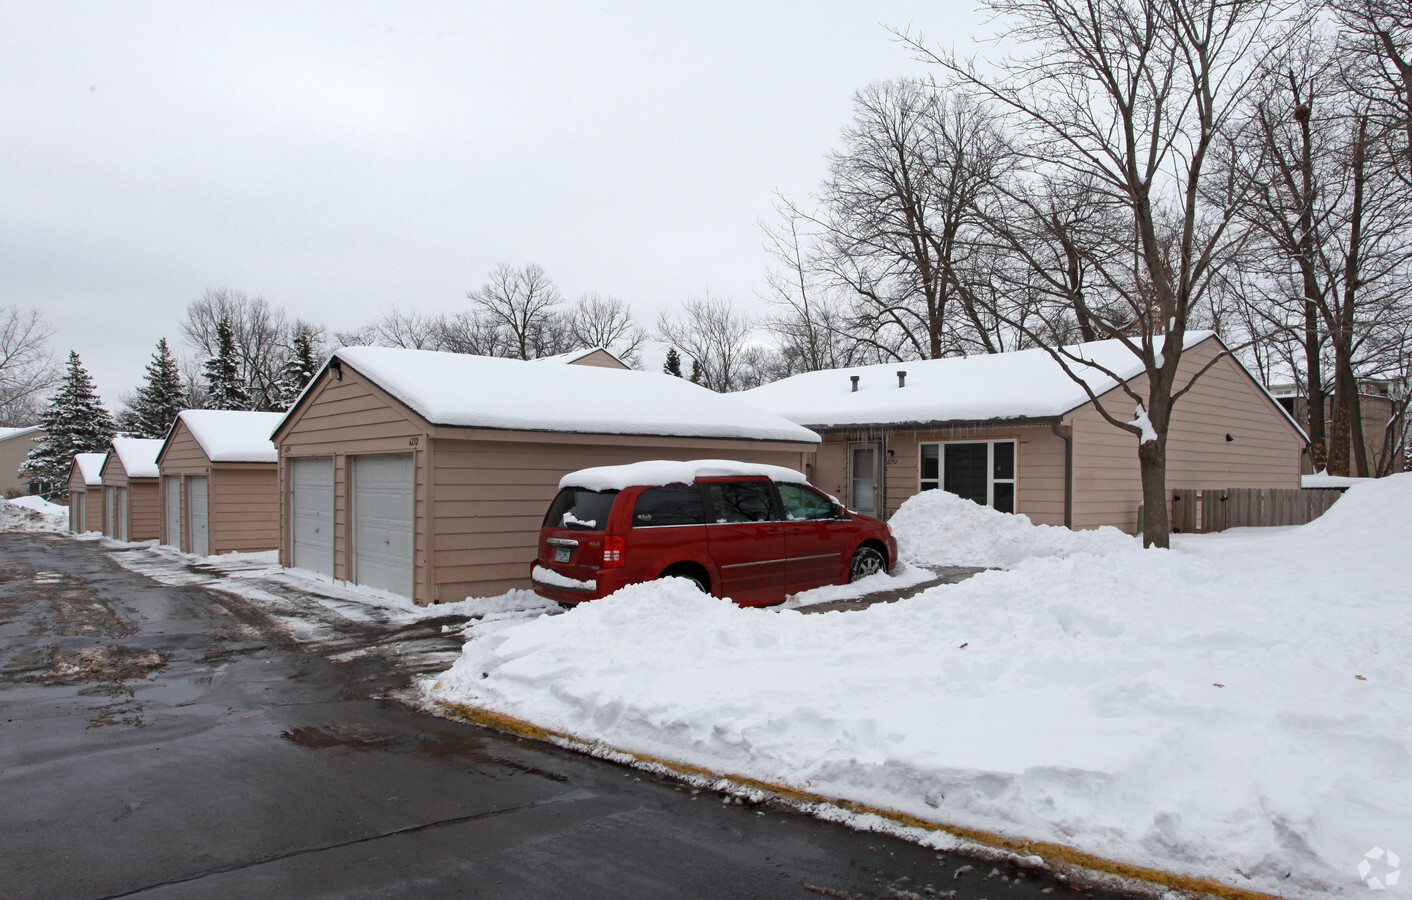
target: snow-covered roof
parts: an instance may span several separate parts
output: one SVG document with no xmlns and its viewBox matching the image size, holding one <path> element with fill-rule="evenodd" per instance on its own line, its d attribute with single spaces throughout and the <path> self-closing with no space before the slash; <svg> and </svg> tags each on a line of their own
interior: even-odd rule
<svg viewBox="0 0 1412 900">
<path fill-rule="evenodd" d="M 74 463 L 79 469 L 85 485 L 94 486 L 101 484 L 101 471 L 108 453 L 79 453 L 74 456 Z"/>
<path fill-rule="evenodd" d="M 634 486 L 652 486 L 691 482 L 701 477 L 765 476 L 775 481 L 801 483 L 806 481 L 805 475 L 795 470 L 777 466 L 716 459 L 703 459 L 682 462 L 676 461 L 654 460 L 621 465 L 593 467 L 570 473 L 562 478 L 559 484 L 560 488 L 573 487 L 591 490 L 621 490 Z"/>
<path fill-rule="evenodd" d="M 113 450 L 129 478 L 157 478 L 160 473 L 156 460 L 164 441 L 160 439 L 116 437 L 111 441 Z"/>
<path fill-rule="evenodd" d="M 37 425 L 32 426 L 14 427 L 6 427 L 0 428 L 0 441 L 6 440 L 28 434 L 40 431 L 43 426 Z"/>
<path fill-rule="evenodd" d="M 496 429 L 605 434 L 624 434 L 790 441 L 817 443 L 820 436 L 780 416 L 743 402 L 735 395 L 721 395 L 673 375 L 597 367 L 545 365 L 517 360 L 394 348 L 350 347 L 337 350 L 334 356 L 368 378 L 432 424 Z"/>
<path fill-rule="evenodd" d="M 178 415 L 211 462 L 278 462 L 278 452 L 270 437 L 284 417 L 284 413 L 217 410 L 184 410 Z"/>
<path fill-rule="evenodd" d="M 921 360 L 804 373 L 736 394 L 743 400 L 779 414 L 792 421 L 812 427 L 898 424 L 1058 417 L 1090 401 L 1088 395 L 1043 348 L 1006 353 Z M 1143 373 L 1143 363 L 1117 339 L 1072 346 L 1066 349 L 1109 370 L 1125 381 Z M 1099 396 L 1119 383 L 1099 369 L 1070 362 L 1071 366 Z M 1202 330 L 1185 335 L 1186 349 L 1214 335 Z M 899 387 L 899 372 L 906 372 L 905 386 Z M 857 391 L 852 390 L 852 376 L 858 376 Z"/>
</svg>

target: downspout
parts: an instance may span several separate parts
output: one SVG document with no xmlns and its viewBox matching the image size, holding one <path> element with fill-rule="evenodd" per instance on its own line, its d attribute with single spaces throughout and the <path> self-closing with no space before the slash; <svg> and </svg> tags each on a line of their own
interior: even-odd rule
<svg viewBox="0 0 1412 900">
<path fill-rule="evenodd" d="M 1065 426 L 1060 419 L 1051 425 L 1052 433 L 1063 441 L 1065 446 L 1064 479 L 1064 526 L 1072 529 L 1073 515 L 1073 447 L 1072 424 Z M 1067 429 L 1067 433 L 1060 429 Z"/>
</svg>

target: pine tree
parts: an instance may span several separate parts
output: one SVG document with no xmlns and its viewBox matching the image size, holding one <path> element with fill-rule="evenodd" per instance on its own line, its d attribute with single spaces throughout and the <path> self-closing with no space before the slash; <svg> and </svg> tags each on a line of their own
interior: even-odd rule
<svg viewBox="0 0 1412 900">
<path fill-rule="evenodd" d="M 674 347 L 669 349 L 663 369 L 665 373 L 673 375 L 680 378 L 684 377 L 682 372 L 680 355 Z"/>
<path fill-rule="evenodd" d="M 126 428 L 141 438 L 163 438 L 184 406 L 185 392 L 176 362 L 164 337 L 158 342 L 157 349 L 147 367 L 145 383 L 140 387 L 131 405 L 132 423 Z"/>
<path fill-rule="evenodd" d="M 77 352 L 71 352 L 63 382 L 40 419 L 46 435 L 38 440 L 20 469 L 20 474 L 40 484 L 40 493 L 51 499 L 61 499 L 67 497 L 67 479 L 75 454 L 86 452 L 106 452 L 115 433 L 115 422 L 98 397 L 92 379 L 83 367 Z"/>
<path fill-rule="evenodd" d="M 224 318 L 217 324 L 217 354 L 203 365 L 203 369 L 208 385 L 207 409 L 224 410 L 244 410 L 249 408 L 248 396 L 241 382 L 235 359 L 234 335 L 228 318 Z"/>
<path fill-rule="evenodd" d="M 697 360 L 693 359 L 692 364 L 692 372 L 690 377 L 690 381 L 695 384 L 701 384 L 702 372 L 700 362 Z"/>
<path fill-rule="evenodd" d="M 312 379 L 315 371 L 312 343 L 308 335 L 304 333 L 300 333 L 294 338 L 292 352 L 281 373 L 279 384 L 279 411 L 288 410 Z"/>
</svg>

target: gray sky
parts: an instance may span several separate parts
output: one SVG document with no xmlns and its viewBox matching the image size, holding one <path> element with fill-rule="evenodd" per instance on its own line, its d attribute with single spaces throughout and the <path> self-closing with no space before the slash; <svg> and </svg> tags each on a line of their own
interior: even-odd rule
<svg viewBox="0 0 1412 900">
<path fill-rule="evenodd" d="M 497 262 L 541 264 L 569 299 L 591 290 L 623 297 L 643 322 L 704 289 L 753 307 L 767 264 L 758 221 L 771 219 L 775 191 L 804 200 L 823 175 L 826 155 L 849 115 L 851 93 L 871 80 L 927 71 L 892 41 L 884 26 L 921 29 L 930 41 L 966 49 L 987 26 L 971 0 L 926 2 L 517 3 L 0 3 L 0 85 L 4 91 L 0 205 L 0 302 L 39 307 L 56 328 L 55 355 L 78 350 L 109 405 L 138 383 L 158 337 L 179 344 L 177 325 L 187 304 L 209 287 L 238 288 L 335 331 L 354 327 L 390 307 L 454 311 Z"/>
</svg>

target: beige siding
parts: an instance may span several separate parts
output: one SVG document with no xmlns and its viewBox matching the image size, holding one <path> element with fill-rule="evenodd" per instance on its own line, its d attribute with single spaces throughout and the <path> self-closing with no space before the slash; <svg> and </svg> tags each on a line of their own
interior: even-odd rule
<svg viewBox="0 0 1412 900">
<path fill-rule="evenodd" d="M 279 548 L 280 516 L 278 464 L 274 463 L 212 463 L 183 421 L 179 420 L 159 456 L 159 464 L 163 475 L 207 478 L 208 533 L 211 553 L 256 552 Z M 190 528 L 188 503 L 181 505 L 182 550 L 190 552 Z M 178 544 L 164 535 L 164 543 Z"/>
<path fill-rule="evenodd" d="M 84 507 L 86 521 L 77 525 L 76 532 L 90 531 L 103 532 L 103 494 L 101 485 L 89 486 L 85 484 L 82 474 L 78 466 L 74 465 L 71 469 L 69 481 L 70 511 L 70 527 L 74 525 L 74 512 L 78 506 L 77 497 L 85 496 Z"/>
<path fill-rule="evenodd" d="M 46 433 L 43 429 L 26 434 L 16 435 L 4 440 L 0 440 L 0 494 L 18 496 L 28 494 L 30 480 L 19 475 L 19 468 L 26 460 L 30 451 L 36 447 L 35 439 L 44 437 Z"/>
<path fill-rule="evenodd" d="M 1167 487 L 1171 488 L 1245 487 L 1298 488 L 1304 441 L 1298 430 L 1237 362 L 1228 356 L 1218 361 L 1175 406 L 1168 441 Z M 1074 527 L 1114 525 L 1130 533 L 1136 532 L 1138 507 L 1142 500 L 1136 437 L 1108 423 L 1090 403 L 1072 414 L 1075 464 Z M 1178 384 L 1183 384 L 1221 351 L 1214 338 L 1184 353 Z M 1136 413 L 1133 402 L 1116 389 L 1100 398 L 1113 416 L 1126 420 Z M 1146 377 L 1131 382 L 1138 395 L 1146 395 Z"/>
<path fill-rule="evenodd" d="M 530 586 L 528 572 L 535 555 L 539 526 L 563 476 L 579 468 L 635 462 L 647 459 L 727 458 L 803 469 L 807 454 L 796 444 L 683 438 L 651 438 L 556 434 L 505 434 L 501 440 L 448 438 L 453 430 L 439 429 L 435 438 L 434 595 L 436 602 L 454 602 L 469 596 L 487 596 Z"/>
<path fill-rule="evenodd" d="M 112 451 L 108 456 L 102 472 L 103 487 L 125 487 L 128 491 L 127 522 L 128 540 L 132 542 L 151 540 L 160 540 L 162 527 L 161 493 L 158 478 L 129 478 L 117 453 Z"/>
<path fill-rule="evenodd" d="M 279 545 L 279 519 L 278 466 L 273 463 L 215 463 L 212 468 L 208 484 L 208 507 L 210 511 L 210 533 L 211 553 L 254 552 L 277 549 Z"/>
<path fill-rule="evenodd" d="M 598 349 L 569 364 L 576 365 L 605 368 L 620 369 L 629 368 L 609 353 Z"/>
<path fill-rule="evenodd" d="M 334 462 L 334 578 L 347 579 L 351 572 L 351 533 L 348 520 L 350 456 L 389 453 L 413 453 L 416 483 L 414 514 L 417 523 L 426 522 L 428 507 L 428 464 L 429 428 L 398 402 L 345 364 L 341 381 L 324 372 L 319 382 L 305 397 L 295 415 L 282 424 L 274 439 L 281 453 L 277 486 L 279 511 L 278 542 L 282 566 L 292 562 L 288 461 L 301 457 L 332 457 Z M 423 605 L 432 602 L 426 529 L 418 526 L 414 536 L 414 600 Z"/>
<path fill-rule="evenodd" d="M 889 518 L 909 498 L 918 492 L 920 480 L 919 443 L 938 441 L 1016 440 L 1016 510 L 1038 523 L 1063 525 L 1064 521 L 1064 442 L 1047 426 L 1025 425 L 969 426 L 917 428 L 880 428 L 824 432 L 824 442 L 816 457 L 813 481 L 819 487 L 850 503 L 846 478 L 846 445 L 855 441 L 880 441 L 884 459 L 885 510 Z"/>
</svg>

